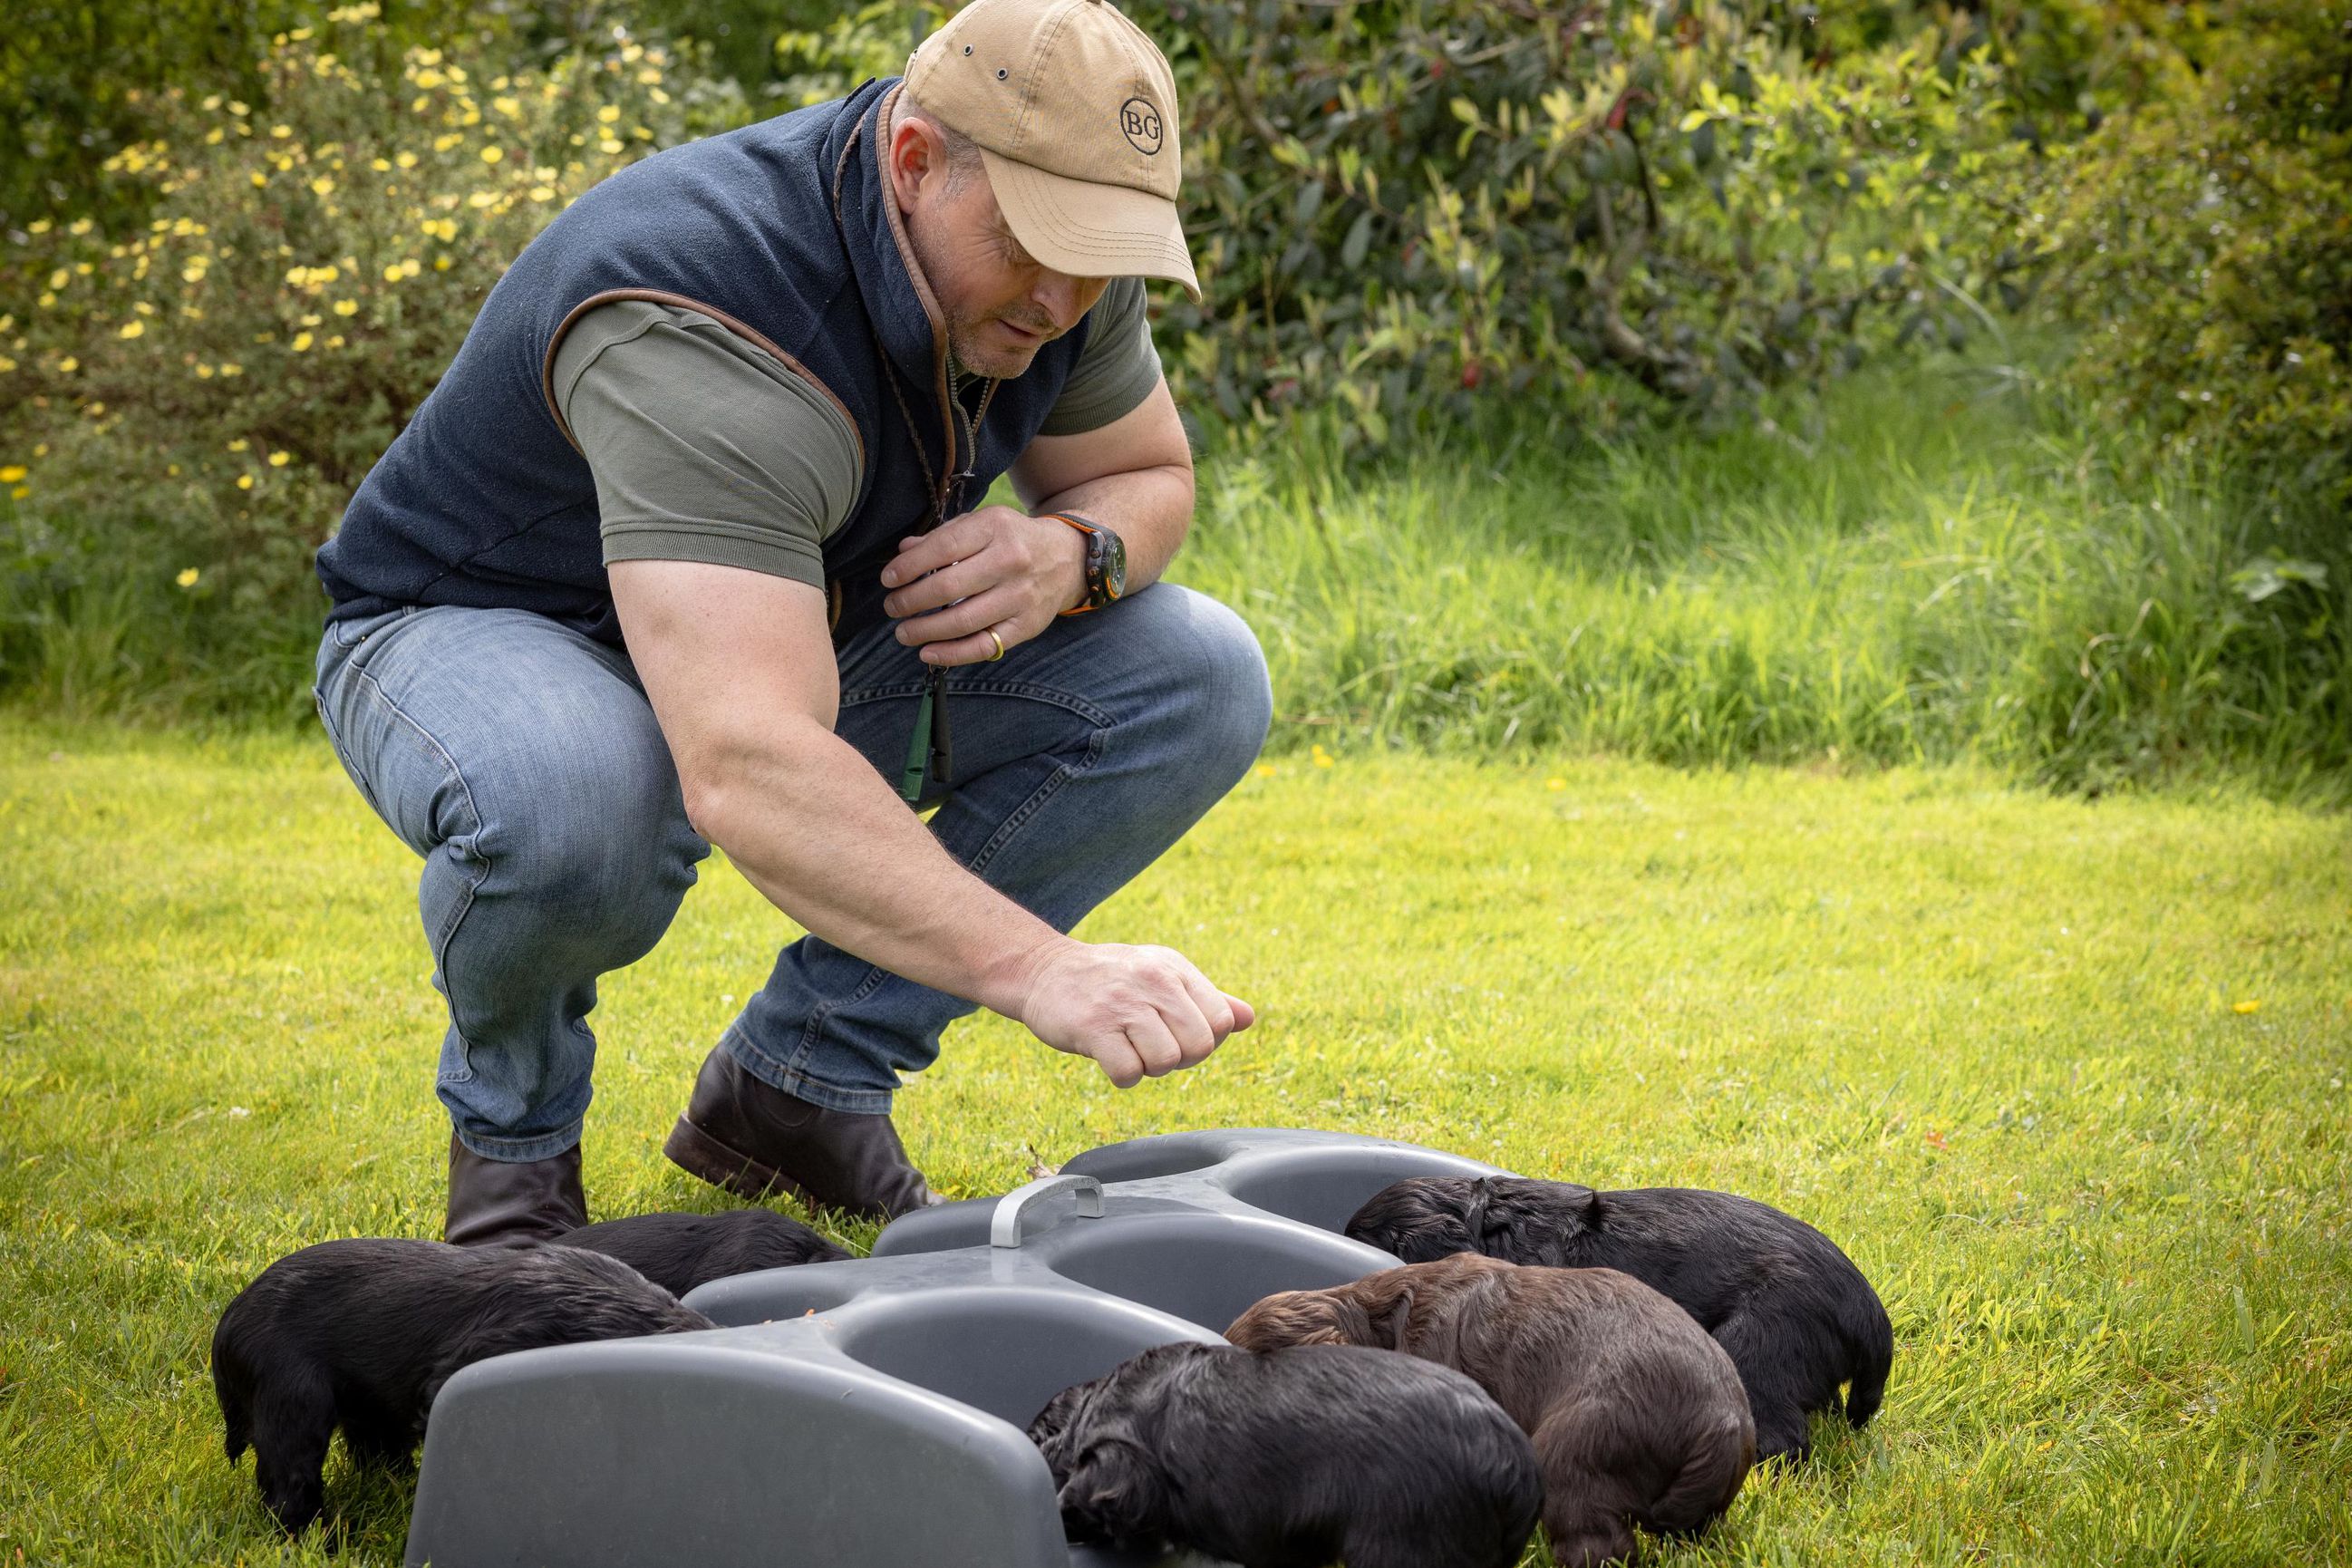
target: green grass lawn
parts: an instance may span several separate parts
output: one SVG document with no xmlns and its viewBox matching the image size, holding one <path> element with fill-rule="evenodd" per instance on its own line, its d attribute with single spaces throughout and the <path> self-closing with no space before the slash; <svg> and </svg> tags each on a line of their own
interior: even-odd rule
<svg viewBox="0 0 2352 1568">
<path fill-rule="evenodd" d="M 2352 823 L 2240 797 L 2050 799 L 1970 773 L 1680 772 L 1616 762 L 1354 761 L 1290 757 L 1254 777 L 1141 883 L 1097 914 L 1087 935 L 1175 943 L 1265 1018 L 1194 1072 L 1121 1093 L 995 1018 L 970 1022 L 900 1104 L 907 1140 L 937 1184 L 960 1196 L 995 1193 L 1095 1143 L 1174 1128 L 1276 1122 L 1392 1135 L 1596 1185 L 1694 1184 L 1748 1193 L 1813 1221 L 1845 1246 L 1887 1300 L 1899 1348 L 1884 1415 L 1804 1469 L 1757 1476 L 1711 1537 L 1663 1552 L 1666 1563 L 2340 1563 L 2352 1556 Z M 366 810 L 320 742 L 214 742 L 13 725 L 0 738 L 0 1563 L 397 1563 L 408 1500 L 396 1481 L 328 1472 L 347 1539 L 284 1549 L 221 1444 L 205 1353 L 217 1311 L 268 1260 L 331 1236 L 435 1234 L 446 1128 L 430 1088 L 441 1014 L 415 919 L 413 859 Z M 660 950 L 606 985 L 586 1175 L 597 1215 L 718 1203 L 657 1152 L 697 1063 L 789 931 L 744 881 L 715 860 Z"/>
</svg>

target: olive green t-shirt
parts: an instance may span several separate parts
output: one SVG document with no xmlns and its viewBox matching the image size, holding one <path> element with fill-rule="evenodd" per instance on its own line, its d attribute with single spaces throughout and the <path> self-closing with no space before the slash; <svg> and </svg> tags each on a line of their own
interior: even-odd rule
<svg viewBox="0 0 2352 1568">
<path fill-rule="evenodd" d="M 858 438 L 845 414 L 810 382 L 709 315 L 653 300 L 623 299 L 582 314 L 564 335 L 550 377 L 554 398 L 591 468 L 597 491 L 604 560 L 686 560 L 747 568 L 824 586 L 822 543 L 844 523 L 856 501 L 861 477 Z M 1163 374 L 1145 318 L 1142 279 L 1115 279 L 1094 306 L 1089 339 L 1041 430 L 1047 436 L 1075 435 L 1103 427 L 1140 405 Z"/>
</svg>

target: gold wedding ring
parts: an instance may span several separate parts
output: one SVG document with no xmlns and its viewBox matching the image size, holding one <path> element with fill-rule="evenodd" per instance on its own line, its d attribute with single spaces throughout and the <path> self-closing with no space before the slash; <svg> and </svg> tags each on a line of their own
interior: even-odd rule
<svg viewBox="0 0 2352 1568">
<path fill-rule="evenodd" d="M 992 628 L 987 628 L 987 634 L 994 645 L 995 650 L 990 657 L 988 661 L 992 662 L 1002 658 L 1005 652 L 1005 646 L 998 633 Z"/>
</svg>

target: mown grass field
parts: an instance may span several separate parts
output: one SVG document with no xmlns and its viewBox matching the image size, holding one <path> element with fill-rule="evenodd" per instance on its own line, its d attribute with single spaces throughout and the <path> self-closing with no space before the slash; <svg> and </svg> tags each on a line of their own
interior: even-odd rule
<svg viewBox="0 0 2352 1568">
<path fill-rule="evenodd" d="M 1402 1136 L 1550 1177 L 1728 1187 L 1786 1206 L 1841 1239 L 1886 1297 L 1899 1347 L 1885 1414 L 1806 1469 L 1755 1477 L 1724 1526 L 1666 1563 L 2331 1563 L 2352 1558 L 2352 823 L 2241 797 L 2055 799 L 1966 771 L 1680 773 L 1641 763 L 1283 759 L 1253 778 L 1086 933 L 1176 943 L 1263 1010 L 1264 1023 L 1193 1072 L 1121 1094 L 1001 1019 L 970 1021 L 899 1110 L 911 1149 L 950 1193 L 984 1195 L 1099 1142 L 1181 1127 L 1280 1122 Z M 289 1248 L 334 1236 L 435 1233 L 446 1127 L 429 1089 L 439 1012 L 415 921 L 413 864 L 315 742 L 214 742 L 10 723 L 0 739 L 0 1563 L 397 1563 L 406 1492 L 330 1462 L 329 1496 L 345 1533 L 284 1548 L 221 1446 L 205 1359 L 213 1318 L 252 1273 Z M 724 862 L 714 862 L 656 953 L 607 984 L 586 1171 L 597 1215 L 718 1203 L 657 1154 L 697 1062 L 789 931 Z"/>
</svg>

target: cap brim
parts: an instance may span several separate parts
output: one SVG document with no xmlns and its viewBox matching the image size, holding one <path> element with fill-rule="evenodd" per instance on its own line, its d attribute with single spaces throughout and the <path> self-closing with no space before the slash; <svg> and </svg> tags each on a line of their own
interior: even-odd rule
<svg viewBox="0 0 2352 1568">
<path fill-rule="evenodd" d="M 1055 270 L 1077 277 L 1148 277 L 1180 282 L 1196 301 L 1202 296 L 1173 201 L 1124 185 L 1090 183 L 1048 173 L 982 148 L 982 153 L 997 202 L 1016 238 L 1034 258 Z"/>
</svg>

